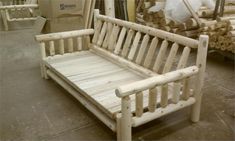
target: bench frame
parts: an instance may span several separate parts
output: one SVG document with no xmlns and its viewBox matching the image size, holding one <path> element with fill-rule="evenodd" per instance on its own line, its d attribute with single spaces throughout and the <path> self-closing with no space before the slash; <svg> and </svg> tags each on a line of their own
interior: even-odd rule
<svg viewBox="0 0 235 141">
<path fill-rule="evenodd" d="M 28 21 L 35 21 L 37 18 L 34 13 L 34 9 L 38 8 L 38 4 L 31 4 L 17 5 L 13 5 L 3 6 L 0 2 L 0 13 L 2 17 L 3 22 L 5 30 L 6 31 L 10 30 L 9 29 L 9 24 L 7 23 L 11 22 Z M 30 15 L 33 17 L 29 17 L 25 18 L 24 17 L 20 18 L 11 18 L 9 11 L 17 11 L 22 10 L 24 9 L 29 9 Z"/>
<path fill-rule="evenodd" d="M 95 29 L 90 29 L 41 35 L 36 36 L 36 40 L 40 42 L 41 56 L 41 71 L 42 77 L 46 79 L 51 78 L 59 84 L 77 99 L 89 110 L 106 125 L 112 130 L 117 133 L 117 139 L 121 141 L 130 141 L 132 138 L 132 127 L 136 127 L 168 114 L 192 105 L 191 118 L 192 122 L 198 122 L 200 117 L 200 109 L 201 105 L 203 81 L 206 67 L 206 63 L 208 43 L 208 36 L 204 35 L 200 36 L 199 41 L 160 30 L 125 21 L 120 20 L 113 18 L 104 16 L 95 11 Z M 87 95 L 81 90 L 77 89 L 69 82 L 65 80 L 51 68 L 47 65 L 46 60 L 54 58 L 58 58 L 71 55 L 83 50 L 82 46 L 84 45 L 83 39 L 89 38 L 90 35 L 93 35 L 93 41 L 88 43 L 89 49 L 95 53 L 109 60 L 131 69 L 135 70 L 144 75 L 148 76 L 149 78 L 126 85 L 118 87 L 116 90 L 117 97 L 121 98 L 121 111 L 117 114 L 115 119 L 113 119 L 108 116 L 91 102 L 82 95 Z M 145 34 L 165 39 L 162 44 L 166 43 L 166 40 L 186 46 L 185 48 L 177 70 L 169 72 L 167 70 L 162 76 L 147 68 L 137 64 L 108 50 L 101 47 L 97 44 L 100 35 L 102 31 L 99 21 L 105 21 L 109 27 L 109 24 L 114 24 L 124 28 L 132 29 Z M 174 83 L 174 94 L 173 103 L 169 104 L 167 102 L 167 95 L 162 94 L 160 103 L 161 107 L 157 107 L 156 98 L 156 87 L 161 87 L 164 93 L 169 83 Z M 188 52 L 192 48 L 197 50 L 197 58 L 195 66 L 185 67 Z M 148 110 L 144 109 L 143 104 L 143 90 L 149 90 L 149 103 Z M 136 109 L 135 114 L 132 113 L 130 107 L 131 103 L 130 98 L 131 94 L 136 96 Z M 184 82 L 184 91 L 188 92 L 181 101 L 179 100 L 179 96 L 181 85 L 180 81 Z M 194 87 L 192 96 L 189 95 L 190 88 L 188 87 L 189 83 L 188 79 L 194 77 Z M 55 53 L 55 46 L 54 41 L 59 39 L 59 53 Z M 68 53 L 65 53 L 64 46 L 64 40 L 68 40 Z M 49 42 L 49 52 L 47 52 L 45 42 Z M 73 42 L 74 38 L 77 42 L 76 51 Z M 109 36 L 111 34 L 110 38 L 115 38 L 110 30 Z M 179 44 L 173 44 L 173 48 L 177 48 Z M 166 63 L 165 67 L 169 68 L 170 65 Z"/>
</svg>

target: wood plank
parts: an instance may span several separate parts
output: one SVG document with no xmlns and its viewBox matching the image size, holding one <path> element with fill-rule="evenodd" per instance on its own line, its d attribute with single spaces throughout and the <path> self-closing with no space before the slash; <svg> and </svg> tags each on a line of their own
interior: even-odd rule
<svg viewBox="0 0 235 141">
<path fill-rule="evenodd" d="M 139 45 L 139 42 L 141 37 L 141 33 L 139 32 L 137 32 L 132 45 L 131 48 L 130 52 L 128 56 L 128 59 L 132 61 L 133 61 L 134 58 L 136 54 L 138 45 Z"/>
<path fill-rule="evenodd" d="M 136 32 L 130 29 L 127 35 L 127 37 L 123 46 L 123 49 L 121 55 L 123 57 L 127 57 L 128 53 L 129 52 L 132 39 L 135 33 Z"/>
<path fill-rule="evenodd" d="M 114 52 L 115 54 L 119 54 L 121 50 L 122 45 L 124 41 L 125 36 L 127 31 L 127 29 L 123 27 L 119 36 L 118 41 L 115 48 Z"/>
<path fill-rule="evenodd" d="M 49 52 L 50 56 L 54 56 L 55 54 L 55 48 L 54 41 L 49 41 Z"/>
<path fill-rule="evenodd" d="M 153 67 L 153 71 L 157 72 L 157 74 L 163 62 L 163 60 L 166 55 L 166 53 L 168 45 L 168 41 L 166 40 L 164 40 L 161 45 L 161 47 L 158 55 Z"/>
<path fill-rule="evenodd" d="M 78 37 L 77 40 L 77 50 L 80 51 L 82 50 L 83 42 L 83 38 L 82 37 Z"/>
<path fill-rule="evenodd" d="M 108 50 L 113 51 L 115 47 L 116 42 L 119 34 L 120 28 L 119 26 L 114 26 L 114 27 L 111 34 L 108 44 Z"/>
<path fill-rule="evenodd" d="M 98 20 L 95 28 L 95 32 L 92 40 L 92 43 L 96 44 L 98 40 L 102 26 L 102 21 L 100 20 Z"/>
<path fill-rule="evenodd" d="M 102 47 L 106 49 L 108 47 L 108 43 L 110 39 L 112 30 L 113 28 L 113 24 L 112 23 L 108 23 L 107 27 L 108 25 L 107 32 L 105 37 L 105 41 L 104 39 Z"/>
<path fill-rule="evenodd" d="M 141 64 L 143 59 L 144 59 L 144 55 L 147 48 L 150 37 L 147 33 L 144 37 L 139 50 L 137 57 L 135 62 L 140 65 Z"/>
<path fill-rule="evenodd" d="M 156 49 L 158 45 L 159 40 L 158 39 L 156 36 L 154 39 L 153 37 L 152 43 L 151 41 L 150 47 L 147 54 L 145 59 L 144 64 L 143 66 L 147 68 L 150 68 L 152 62 Z"/>
<path fill-rule="evenodd" d="M 98 42 L 97 45 L 100 46 L 101 46 L 104 40 L 105 36 L 107 32 L 107 22 L 104 22 L 101 32 L 99 36 Z"/>
<path fill-rule="evenodd" d="M 171 69 L 172 65 L 174 61 L 174 59 L 177 53 L 179 46 L 177 43 L 174 43 L 172 46 L 171 50 L 167 59 L 162 73 L 164 74 L 165 73 L 169 72 Z"/>
</svg>

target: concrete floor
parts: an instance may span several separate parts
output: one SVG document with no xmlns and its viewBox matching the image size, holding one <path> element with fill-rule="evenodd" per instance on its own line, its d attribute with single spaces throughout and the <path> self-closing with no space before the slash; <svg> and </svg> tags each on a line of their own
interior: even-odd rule
<svg viewBox="0 0 235 141">
<path fill-rule="evenodd" d="M 7 32 L 0 31 L 0 122 L 0 141 L 64 141 L 93 140 L 115 140 L 116 135 L 103 124 L 91 113 L 87 110 L 78 102 L 57 84 L 50 80 L 43 80 L 40 75 L 39 60 L 39 50 L 38 45 L 34 40 L 34 33 L 30 24 L 23 28 L 19 23 L 9 28 L 15 27 L 14 30 Z M 134 140 L 196 140 L 200 141 L 211 140 L 235 140 L 235 124 L 234 120 L 235 96 L 235 83 L 234 62 L 223 59 L 220 55 L 214 53 L 209 55 L 205 84 L 203 90 L 204 95 L 202 105 L 201 121 L 195 124 L 189 121 L 189 109 L 177 112 L 154 121 L 138 128 L 134 129 L 133 136 Z"/>
</svg>

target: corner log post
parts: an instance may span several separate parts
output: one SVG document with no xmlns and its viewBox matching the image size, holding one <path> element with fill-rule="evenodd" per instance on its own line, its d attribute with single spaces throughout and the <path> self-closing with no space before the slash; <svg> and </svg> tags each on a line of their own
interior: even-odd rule
<svg viewBox="0 0 235 141">
<path fill-rule="evenodd" d="M 201 35 L 199 39 L 199 44 L 198 48 L 197 59 L 196 63 L 199 69 L 199 71 L 196 77 L 195 83 L 194 96 L 194 97 L 196 100 L 195 104 L 193 105 L 192 106 L 191 120 L 194 122 L 198 122 L 200 118 L 200 111 L 201 105 L 202 93 L 201 91 L 203 86 L 204 74 L 205 76 L 206 62 L 207 54 L 209 38 L 207 35 Z"/>
<path fill-rule="evenodd" d="M 119 124 L 118 128 L 121 128 L 116 130 L 120 132 L 117 132 L 117 135 L 118 141 L 131 141 L 132 139 L 132 120 L 131 105 L 131 101 L 130 96 L 124 96 L 126 97 L 122 97 L 121 102 L 121 110 L 122 108 L 121 113 L 122 113 L 118 124 Z"/>
</svg>

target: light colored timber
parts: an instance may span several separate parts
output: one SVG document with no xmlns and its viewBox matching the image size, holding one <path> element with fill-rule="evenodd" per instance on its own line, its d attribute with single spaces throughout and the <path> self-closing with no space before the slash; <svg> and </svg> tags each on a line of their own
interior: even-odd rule
<svg viewBox="0 0 235 141">
<path fill-rule="evenodd" d="M 137 117 L 141 117 L 143 113 L 143 92 L 140 92 L 136 93 L 136 110 L 135 114 Z"/>
<path fill-rule="evenodd" d="M 77 50 L 80 51 L 82 50 L 83 42 L 83 41 L 82 37 L 78 37 L 77 40 Z"/>
<path fill-rule="evenodd" d="M 132 117 L 131 108 L 130 108 L 131 106 L 130 97 L 128 96 L 124 97 L 123 97 L 121 101 L 121 106 L 122 112 L 121 110 L 122 115 L 121 120 L 121 140 L 124 141 L 130 141 L 132 137 L 131 138 L 132 134 L 131 132 L 132 130 Z"/>
<path fill-rule="evenodd" d="M 107 26 L 107 32 L 104 40 L 102 45 L 103 46 L 101 47 L 106 49 L 108 46 L 110 36 L 111 38 L 111 33 L 113 28 L 113 24 L 112 23 L 108 23 Z"/>
<path fill-rule="evenodd" d="M 119 54 L 121 51 L 122 44 L 124 41 L 124 40 L 127 30 L 125 27 L 123 27 L 120 34 L 114 51 L 115 54 Z"/>
<path fill-rule="evenodd" d="M 120 19 L 115 19 L 110 17 L 102 16 L 104 15 L 99 15 L 97 18 L 101 20 L 103 20 L 107 22 L 111 22 L 116 24 L 120 26 L 121 26 L 142 32 L 146 34 L 147 34 L 158 37 L 162 39 L 166 39 L 173 42 L 176 42 L 182 45 L 188 46 L 192 48 L 197 48 L 198 46 L 198 41 L 193 39 L 188 38 L 180 35 L 178 35 L 161 30 L 145 26 L 138 24 L 125 21 L 119 20 Z"/>
<path fill-rule="evenodd" d="M 202 92 L 201 92 L 204 80 L 205 71 L 206 67 L 207 54 L 209 38 L 205 35 L 201 35 L 199 39 L 199 44 L 197 56 L 197 60 L 196 63 L 199 69 L 199 71 L 195 81 L 194 97 L 196 100 L 195 104 L 192 107 L 192 111 L 191 120 L 194 122 L 198 122 L 200 117 L 200 110 L 201 106 Z"/>
<path fill-rule="evenodd" d="M 28 4 L 26 5 L 12 5 L 4 6 L 0 6 L 0 10 L 12 9 L 16 9 L 29 8 L 38 8 L 38 5 L 36 4 Z"/>
<path fill-rule="evenodd" d="M 153 88 L 157 86 L 165 84 L 179 80 L 183 79 L 196 74 L 198 73 L 198 68 L 197 66 L 194 66 L 174 71 L 162 75 L 151 77 L 147 79 L 130 84 L 123 86 L 119 87 L 116 91 L 116 95 L 119 97 L 123 97 L 134 94 L 135 93 L 146 90 L 146 89 Z"/>
<path fill-rule="evenodd" d="M 135 117 L 133 119 L 132 125 L 133 127 L 137 127 L 144 124 L 149 122 L 153 120 L 161 117 L 165 115 L 169 114 L 185 107 L 191 106 L 191 105 L 195 103 L 195 99 L 193 98 L 191 98 L 187 101 L 180 101 L 179 103 L 175 104 L 170 104 L 165 108 L 158 108 L 154 113 L 148 112 L 144 113 L 141 118 Z"/>
<path fill-rule="evenodd" d="M 149 90 L 149 99 L 148 103 L 149 105 L 148 106 L 149 112 L 154 112 L 156 110 L 157 104 L 157 92 L 158 94 L 157 88 L 152 88 L 150 89 Z"/>
<path fill-rule="evenodd" d="M 108 44 L 108 50 L 113 51 L 117 40 L 119 34 L 120 28 L 119 26 L 114 26 L 113 30 L 110 37 Z"/>
<path fill-rule="evenodd" d="M 164 40 L 161 45 L 160 50 L 157 57 L 153 67 L 153 71 L 156 72 L 158 72 L 160 68 L 164 58 L 165 57 L 168 45 L 168 41 L 166 40 Z"/>
<path fill-rule="evenodd" d="M 98 42 L 97 45 L 100 46 L 101 46 L 104 40 L 107 30 L 107 24 L 108 23 L 104 22 L 101 32 L 99 36 Z"/>
<path fill-rule="evenodd" d="M 65 52 L 64 45 L 64 39 L 60 39 L 59 42 L 59 51 L 62 56 Z"/>
<path fill-rule="evenodd" d="M 132 61 L 133 61 L 134 58 L 136 54 L 139 43 L 141 37 L 141 33 L 139 32 L 137 32 L 132 45 L 131 48 L 130 52 L 128 56 L 128 59 Z"/>
<path fill-rule="evenodd" d="M 185 68 L 186 64 L 187 64 L 188 58 L 190 54 L 190 51 L 191 49 L 187 47 L 184 48 L 184 49 L 181 57 L 177 67 L 177 71 L 178 69 L 182 69 Z M 174 83 L 174 93 L 172 99 L 173 103 L 178 103 L 178 102 L 180 98 L 180 97 L 181 81 L 178 81 Z"/>
<path fill-rule="evenodd" d="M 135 31 L 131 30 L 129 30 L 129 31 L 126 38 L 125 42 L 123 46 L 123 50 L 122 51 L 121 56 L 126 57 L 127 56 L 129 52 L 132 39 L 135 33 Z"/>
<path fill-rule="evenodd" d="M 155 52 L 159 41 L 157 37 L 155 37 L 154 39 L 153 37 L 152 43 L 151 41 L 150 47 L 147 54 L 145 59 L 144 62 L 143 66 L 147 68 L 150 68 L 150 66 L 152 62 L 154 55 Z"/>
<path fill-rule="evenodd" d="M 130 68 L 137 71 L 142 74 L 146 76 L 153 76 L 157 75 L 157 74 L 141 66 L 137 65 L 136 64 L 129 61 L 114 54 L 107 51 L 96 46 L 92 46 L 90 47 L 93 51 L 94 49 L 94 52 L 100 55 L 104 56 L 108 59 L 117 63 L 120 65 Z"/>
<path fill-rule="evenodd" d="M 92 43 L 97 43 L 100 33 L 100 31 L 102 27 L 102 21 L 98 20 L 98 21 L 95 26 L 95 31 L 92 41 Z"/>
<path fill-rule="evenodd" d="M 67 83 L 60 78 L 60 77 L 56 75 L 52 72 L 48 70 L 47 73 L 49 76 L 59 84 L 65 89 L 72 95 L 85 107 L 90 111 L 99 119 L 107 126 L 111 129 L 111 130 L 116 131 L 116 123 L 114 121 L 104 114 L 96 107 L 86 100 L 86 98 L 85 98 L 76 90 Z"/>
<path fill-rule="evenodd" d="M 110 128 L 117 133 L 117 140 L 132 140 L 132 127 L 136 127 L 155 119 L 192 105 L 192 121 L 196 122 L 199 120 L 201 97 L 201 90 L 203 83 L 203 76 L 205 72 L 205 68 L 208 40 L 208 36 L 201 36 L 199 41 L 180 36 L 157 30 L 140 25 L 115 19 L 97 14 L 95 22 L 96 27 L 100 20 L 102 24 L 99 30 L 88 29 L 86 30 L 66 32 L 66 34 L 61 33 L 40 35 L 35 38 L 40 41 L 41 57 L 41 71 L 44 78 L 51 78 L 57 82 L 76 98 Z M 94 33 L 98 35 L 94 43 L 89 43 L 89 51 L 82 50 L 82 42 L 79 46 L 80 39 L 88 37 Z M 191 48 L 198 49 L 196 66 L 192 66 L 186 67 Z M 64 48 L 64 40 L 73 40 L 74 44 L 72 53 L 66 53 L 59 48 Z M 51 47 L 57 48 L 57 44 L 53 44 L 58 40 L 59 53 L 53 54 Z M 159 71 L 163 70 L 162 74 L 158 74 L 151 70 L 151 66 Z M 190 89 L 191 82 L 189 80 L 194 77 L 194 90 Z M 174 62 L 179 62 L 175 71 L 171 69 Z M 180 46 L 184 47 L 183 54 L 177 54 Z M 45 43 L 49 41 L 49 49 L 47 54 Z M 139 65 L 135 60 L 139 55 Z M 123 48 L 126 43 L 125 54 Z M 130 37 L 130 31 L 134 34 Z M 170 99 L 174 103 L 168 103 Z M 120 34 L 115 32 L 121 30 Z M 164 65 L 163 60 L 167 60 Z M 126 39 L 129 35 L 129 41 Z M 169 55 L 165 54 L 169 51 Z M 182 95 L 182 99 L 178 98 Z M 141 54 L 146 54 L 146 57 Z M 160 64 L 155 63 L 160 61 Z M 81 47 L 75 47 L 76 45 Z M 194 95 L 191 95 L 193 91 Z"/>
<path fill-rule="evenodd" d="M 50 41 L 49 44 L 49 52 L 50 56 L 54 56 L 55 54 L 55 48 L 54 41 Z"/>
<path fill-rule="evenodd" d="M 115 17 L 115 9 L 114 0 L 106 0 L 104 1 L 105 5 L 105 15 L 109 16 L 110 17 Z"/>
<path fill-rule="evenodd" d="M 85 36 L 94 34 L 94 29 L 85 29 L 83 30 L 69 31 L 57 33 L 53 33 L 41 35 L 37 35 L 36 38 L 36 40 L 40 42 L 43 41 L 47 41 L 56 40 L 64 38 L 68 38 L 77 37 Z"/>
<path fill-rule="evenodd" d="M 145 35 L 141 44 L 137 57 L 135 62 L 140 65 L 141 65 L 142 61 L 144 57 L 145 52 L 147 48 L 149 40 L 150 40 L 150 36 L 149 35 Z"/>
<path fill-rule="evenodd" d="M 69 38 L 68 41 L 68 52 L 71 53 L 75 50 L 74 49 L 73 38 Z"/>
</svg>

